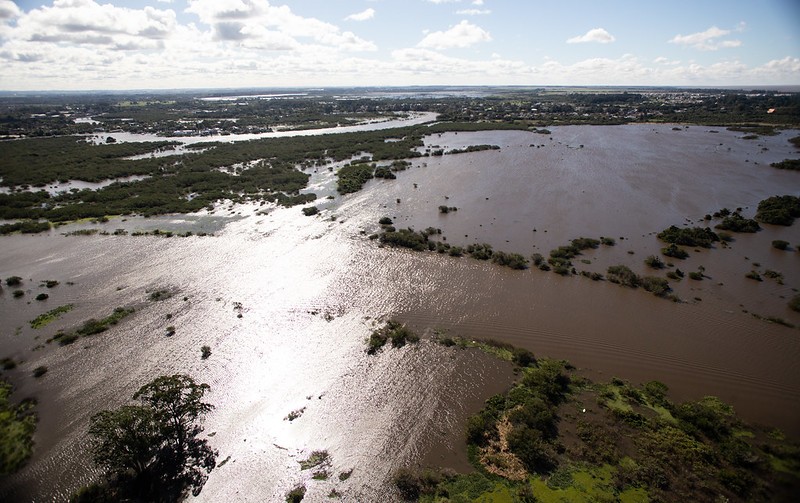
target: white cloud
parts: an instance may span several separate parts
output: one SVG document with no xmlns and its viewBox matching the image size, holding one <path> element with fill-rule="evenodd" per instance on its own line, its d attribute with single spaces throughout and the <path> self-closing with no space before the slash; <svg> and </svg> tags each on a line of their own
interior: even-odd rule
<svg viewBox="0 0 800 503">
<path fill-rule="evenodd" d="M 608 43 L 615 41 L 615 37 L 602 28 L 595 28 L 588 31 L 586 34 L 570 38 L 566 42 L 571 44 L 574 43 L 585 43 L 589 42 Z"/>
<path fill-rule="evenodd" d="M 428 2 L 436 4 L 453 3 L 457 3 L 461 1 L 462 0 L 427 0 Z"/>
<path fill-rule="evenodd" d="M 346 17 L 345 20 L 362 21 L 368 20 L 374 18 L 375 14 L 375 10 L 371 8 L 367 8 L 367 9 L 361 12 L 352 14 Z"/>
<path fill-rule="evenodd" d="M 491 13 L 491 10 L 487 9 L 462 9 L 464 10 L 460 10 L 456 11 L 456 14 L 461 15 L 487 15 Z"/>
<path fill-rule="evenodd" d="M 460 23 L 445 31 L 438 31 L 429 33 L 416 45 L 421 48 L 427 48 L 441 50 L 455 48 L 466 48 L 480 42 L 487 42 L 492 40 L 491 35 L 486 31 L 476 25 L 472 24 L 466 20 L 462 20 Z"/>
<path fill-rule="evenodd" d="M 254 47 L 277 48 L 299 47 L 309 42 L 334 47 L 346 51 L 373 51 L 377 49 L 374 43 L 362 39 L 350 32 L 342 32 L 337 26 L 312 18 L 307 18 L 294 14 L 288 6 L 273 6 L 266 0 L 188 0 L 187 12 L 196 14 L 202 23 L 211 27 L 217 41 L 247 44 Z M 269 42 L 276 40 L 281 41 L 277 46 Z M 289 38 L 295 39 L 293 43 L 289 43 Z"/>
<path fill-rule="evenodd" d="M 709 51 L 713 51 L 722 48 L 731 48 L 740 46 L 742 43 L 738 40 L 716 40 L 731 33 L 731 31 L 712 26 L 705 31 L 687 35 L 676 35 L 668 42 L 680 45 L 693 47 L 700 50 Z M 737 27 L 737 31 L 743 30 L 745 26 L 743 22 Z"/>
<path fill-rule="evenodd" d="M 0 20 L 5 20 L 15 18 L 21 14 L 21 10 L 19 8 L 15 3 L 10 0 L 0 0 Z"/>
<path fill-rule="evenodd" d="M 482 0 L 473 0 L 472 4 L 475 5 L 479 6 L 484 5 L 484 1 Z"/>
</svg>

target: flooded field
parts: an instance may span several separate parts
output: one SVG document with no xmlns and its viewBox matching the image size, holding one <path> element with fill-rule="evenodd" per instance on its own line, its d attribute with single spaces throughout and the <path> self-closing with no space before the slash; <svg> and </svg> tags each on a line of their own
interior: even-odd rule
<svg viewBox="0 0 800 503">
<path fill-rule="evenodd" d="M 800 323 L 800 316 L 788 310 L 786 300 L 800 284 L 798 225 L 736 236 L 730 247 L 695 252 L 678 266 L 688 272 L 703 264 L 708 279 L 672 285 L 682 304 L 611 284 L 533 270 L 515 271 L 472 260 L 382 248 L 365 236 L 378 230 L 377 219 L 390 215 L 398 226 L 439 227 L 452 245 L 486 241 L 499 250 L 542 254 L 579 236 L 614 236 L 618 245 L 587 252 L 576 268 L 604 272 L 609 264 L 623 263 L 644 274 L 643 258 L 662 247 L 653 234 L 672 224 L 694 223 L 724 206 L 752 215 L 759 200 L 775 194 L 800 194 L 800 174 L 772 169 L 768 163 L 795 156 L 786 133 L 744 141 L 741 134 L 696 126 L 674 132 L 671 126 L 638 126 L 553 128 L 551 135 L 516 132 L 453 133 L 428 138 L 428 143 L 449 149 L 478 144 L 498 144 L 501 150 L 418 159 L 394 181 L 370 181 L 362 192 L 319 204 L 321 215 L 305 218 L 299 208 L 275 209 L 260 215 L 253 207 L 236 207 L 210 215 L 113 220 L 97 228 L 215 229 L 210 237 L 60 236 L 69 226 L 45 235 L 0 237 L 0 277 L 23 276 L 26 297 L 14 300 L 5 286 L 0 299 L 2 354 L 23 362 L 10 374 L 20 397 L 37 396 L 40 415 L 34 457 L 25 469 L 0 484 L 0 500 L 61 501 L 95 476 L 85 449 L 87 422 L 96 411 L 123 404 L 141 385 L 156 376 L 180 371 L 212 386 L 207 399 L 216 406 L 205 424 L 220 461 L 197 501 L 280 501 L 295 484 L 306 482 L 310 501 L 322 500 L 335 487 L 346 501 L 374 500 L 385 494 L 392 469 L 405 465 L 438 464 L 468 471 L 463 445 L 463 422 L 490 396 L 505 389 L 513 379 L 510 367 L 478 352 L 445 348 L 424 339 L 435 327 L 456 335 L 500 339 L 599 373 L 638 382 L 658 379 L 670 386 L 675 401 L 714 394 L 733 405 L 744 419 L 775 425 L 800 438 L 800 331 L 752 318 L 750 312 Z M 393 316 L 408 323 L 423 336 L 422 344 L 366 355 L 364 341 L 380 320 Z M 107 332 L 64 347 L 43 343 L 58 330 L 109 314 L 115 306 L 134 306 L 138 311 Z M 310 480 L 297 461 L 322 448 L 331 453 L 332 475 L 328 481 Z M 46 328 L 32 329 L 27 322 L 48 309 L 70 302 L 76 307 Z M 744 279 L 754 264 L 783 272 L 784 285 Z M 317 172 L 310 181 L 318 194 L 332 193 L 333 175 Z M 34 301 L 42 280 L 59 280 L 46 302 Z M 149 293 L 163 288 L 174 294 L 164 301 L 150 301 Z M 770 248 L 773 238 L 793 243 L 789 253 Z M 40 364 L 50 371 L 37 381 L 29 375 Z M 440 215 L 438 205 L 457 206 L 458 211 Z M 207 361 L 199 356 L 204 343 L 213 349 Z M 340 482 L 338 474 L 351 471 L 353 476 Z"/>
</svg>

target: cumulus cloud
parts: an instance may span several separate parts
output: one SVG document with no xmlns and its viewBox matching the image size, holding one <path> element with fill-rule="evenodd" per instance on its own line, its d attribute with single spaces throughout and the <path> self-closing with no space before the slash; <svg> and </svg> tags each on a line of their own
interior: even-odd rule
<svg viewBox="0 0 800 503">
<path fill-rule="evenodd" d="M 362 39 L 350 32 L 343 32 L 337 26 L 312 18 L 307 18 L 294 14 L 288 6 L 273 6 L 266 0 L 188 0 L 187 12 L 197 15 L 201 23 L 211 27 L 216 40 L 246 43 L 252 46 L 277 47 L 268 41 L 278 39 L 288 42 L 288 38 L 294 38 L 294 44 L 280 43 L 280 48 L 298 47 L 306 41 L 335 47 L 347 51 L 373 51 L 377 49 L 374 43 Z"/>
<path fill-rule="evenodd" d="M 15 3 L 10 0 L 0 0 L 0 20 L 5 20 L 12 19 L 18 17 L 21 13 L 20 9 Z"/>
<path fill-rule="evenodd" d="M 731 48 L 741 46 L 741 41 L 733 39 L 727 40 L 717 40 L 728 35 L 732 32 L 730 31 L 713 26 L 704 31 L 687 35 L 677 34 L 668 42 L 679 45 L 692 47 L 704 51 L 713 51 L 722 48 Z M 740 31 L 744 29 L 744 23 L 740 23 L 736 31 Z"/>
<path fill-rule="evenodd" d="M 615 42 L 615 37 L 602 28 L 593 28 L 583 35 L 570 38 L 565 42 L 572 44 L 573 43 L 586 43 L 590 42 L 603 43 Z"/>
<path fill-rule="evenodd" d="M 374 18 L 375 14 L 375 10 L 371 8 L 367 8 L 367 9 L 361 12 L 352 14 L 346 17 L 345 20 L 362 21 L 368 20 Z"/>
<path fill-rule="evenodd" d="M 456 14 L 461 15 L 487 15 L 491 13 L 491 10 L 487 9 L 464 9 L 456 11 Z"/>
<path fill-rule="evenodd" d="M 429 33 L 416 45 L 419 47 L 440 50 L 455 48 L 465 48 L 481 42 L 487 42 L 492 40 L 491 36 L 488 32 L 466 20 L 462 20 L 460 23 L 445 31 L 438 31 Z"/>
</svg>

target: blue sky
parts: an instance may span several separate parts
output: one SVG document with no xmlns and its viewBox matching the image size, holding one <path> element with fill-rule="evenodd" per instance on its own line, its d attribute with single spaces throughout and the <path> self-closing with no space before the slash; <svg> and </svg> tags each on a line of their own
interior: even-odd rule
<svg viewBox="0 0 800 503">
<path fill-rule="evenodd" d="M 800 85 L 800 2 L 793 0 L 705 0 L 660 2 L 623 0 L 565 0 L 555 1 L 469 0 L 55 0 L 0 1 L 0 90 L 327 86 L 376 85 L 660 85 L 703 86 Z"/>
</svg>

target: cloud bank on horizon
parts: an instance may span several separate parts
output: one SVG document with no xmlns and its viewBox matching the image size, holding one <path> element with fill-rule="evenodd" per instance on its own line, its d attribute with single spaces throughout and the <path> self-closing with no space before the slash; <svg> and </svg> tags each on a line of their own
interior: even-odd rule
<svg viewBox="0 0 800 503">
<path fill-rule="evenodd" d="M 800 4 L 791 0 L 711 0 L 704 2 L 677 0 L 667 6 L 629 0 L 594 2 L 566 0 L 553 5 L 493 0 L 133 0 L 0 0 L 0 90 L 43 90 L 404 85 L 662 85 L 695 86 L 800 85 Z"/>
</svg>

